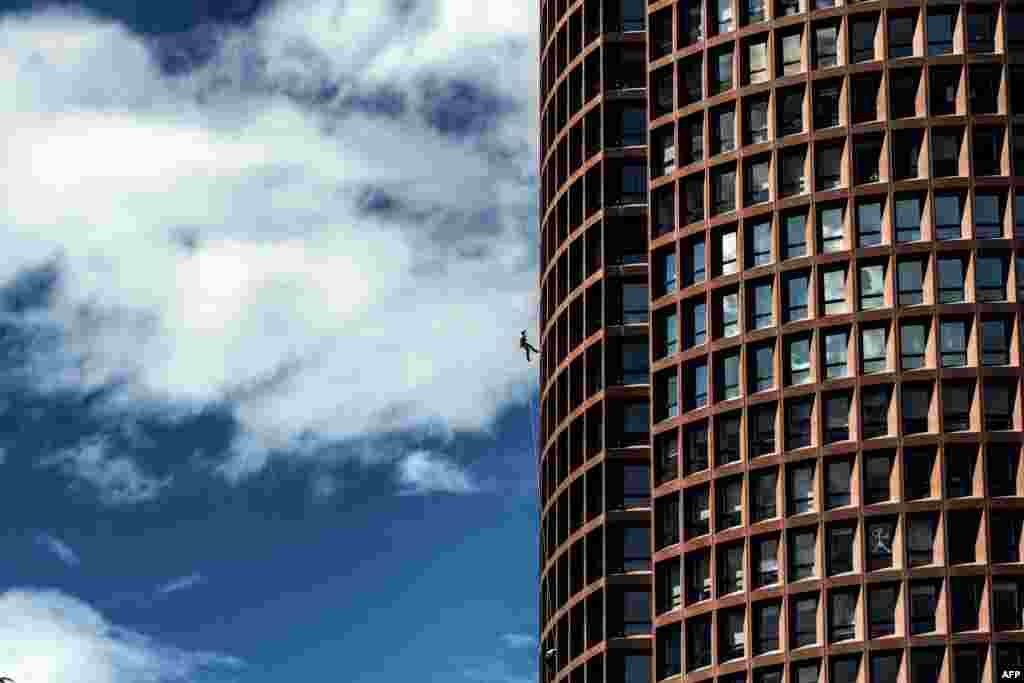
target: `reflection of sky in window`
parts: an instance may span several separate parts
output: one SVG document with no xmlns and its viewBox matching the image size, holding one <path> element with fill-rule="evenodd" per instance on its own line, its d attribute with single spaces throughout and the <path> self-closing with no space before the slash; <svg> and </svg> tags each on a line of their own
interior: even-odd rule
<svg viewBox="0 0 1024 683">
<path fill-rule="evenodd" d="M 966 323 L 963 321 L 944 321 L 941 327 L 941 347 L 943 351 L 963 351 L 966 346 Z"/>
</svg>

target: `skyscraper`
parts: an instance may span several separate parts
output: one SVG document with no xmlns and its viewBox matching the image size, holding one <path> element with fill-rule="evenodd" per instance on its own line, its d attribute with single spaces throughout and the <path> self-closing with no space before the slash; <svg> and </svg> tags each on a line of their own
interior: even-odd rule
<svg viewBox="0 0 1024 683">
<path fill-rule="evenodd" d="M 985 683 L 1024 658 L 1022 331 L 1024 280 L 1024 4 L 1008 2 L 773 0 L 552 0 L 541 5 L 541 681 L 640 683 L 677 680 L 735 683 Z"/>
</svg>

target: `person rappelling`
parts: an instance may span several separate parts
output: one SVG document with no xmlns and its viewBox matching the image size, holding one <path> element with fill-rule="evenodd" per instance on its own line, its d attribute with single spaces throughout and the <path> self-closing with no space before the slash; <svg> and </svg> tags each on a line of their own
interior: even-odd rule
<svg viewBox="0 0 1024 683">
<path fill-rule="evenodd" d="M 527 361 L 531 363 L 531 356 L 530 358 L 531 351 L 536 354 L 540 354 L 539 350 L 534 347 L 528 342 L 526 330 L 522 330 L 519 342 L 519 347 L 525 351 Z"/>
</svg>

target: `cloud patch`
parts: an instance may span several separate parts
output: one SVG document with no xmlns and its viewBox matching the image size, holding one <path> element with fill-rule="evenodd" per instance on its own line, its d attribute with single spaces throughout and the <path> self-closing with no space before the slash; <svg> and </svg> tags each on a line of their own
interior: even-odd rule
<svg viewBox="0 0 1024 683">
<path fill-rule="evenodd" d="M 28 348 L 25 370 L 39 393 L 105 391 L 107 415 L 190 416 L 213 406 L 225 409 L 238 425 L 238 435 L 218 470 L 234 482 L 261 470 L 271 457 L 311 457 L 336 443 L 444 423 L 454 430 L 486 431 L 509 402 L 525 402 L 530 370 L 515 353 L 515 335 L 534 318 L 535 254 L 536 69 L 531 48 L 535 9 L 469 0 L 427 0 L 417 3 L 284 0 L 243 27 L 219 27 L 216 37 L 193 36 L 200 46 L 218 45 L 175 77 L 162 70 L 147 42 L 119 26 L 53 10 L 0 21 L 0 148 L 4 157 L 0 167 L 0 288 L 34 271 L 45 275 L 46 297 L 16 296 L 15 320 L 49 342 Z M 114 505 L 150 499 L 166 487 L 131 460 L 97 446 L 48 461 L 94 486 Z M 367 187 L 391 198 L 388 212 L 366 210 Z M 468 481 L 436 468 L 440 487 L 466 488 Z M 407 474 L 434 470 L 414 459 Z"/>
<path fill-rule="evenodd" d="M 222 654 L 186 651 L 160 643 L 145 635 L 112 624 L 100 613 L 80 600 L 60 592 L 19 589 L 0 594 L 0 656 L 4 673 L 19 683 L 122 683 L 231 680 L 244 664 L 239 659 Z"/>
<path fill-rule="evenodd" d="M 206 582 L 206 578 L 201 573 L 192 573 L 192 574 L 174 579 L 157 587 L 156 594 L 162 596 L 188 589 L 202 584 Z"/>
<path fill-rule="evenodd" d="M 397 471 L 398 481 L 402 488 L 402 493 L 409 495 L 424 495 L 434 493 L 445 493 L 464 494 L 477 492 L 479 487 L 465 470 L 437 453 L 421 450 L 410 454 L 399 462 Z"/>
<path fill-rule="evenodd" d="M 170 477 L 160 479 L 145 473 L 134 459 L 116 453 L 108 440 L 98 438 L 87 440 L 76 446 L 39 459 L 35 465 L 42 468 L 55 468 L 71 480 L 71 486 L 76 487 L 84 484 L 92 489 L 103 504 L 111 506 L 131 505 L 154 499 L 171 481 Z"/>
<path fill-rule="evenodd" d="M 80 565 L 80 559 L 76 552 L 66 543 L 54 535 L 46 532 L 40 532 L 35 535 L 34 540 L 36 544 L 44 548 L 61 560 L 65 564 L 73 567 Z"/>
</svg>

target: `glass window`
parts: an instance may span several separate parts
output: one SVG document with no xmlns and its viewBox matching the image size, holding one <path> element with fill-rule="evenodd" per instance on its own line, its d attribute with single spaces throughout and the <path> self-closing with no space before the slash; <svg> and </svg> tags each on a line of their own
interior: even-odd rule
<svg viewBox="0 0 1024 683">
<path fill-rule="evenodd" d="M 690 603 L 710 599 L 711 595 L 710 574 L 710 564 L 707 551 L 697 551 L 686 556 L 687 568 L 686 572 L 689 592 L 689 599 Z"/>
<path fill-rule="evenodd" d="M 678 351 L 678 323 L 677 316 L 674 310 L 671 313 L 661 316 L 661 331 L 663 339 L 663 355 L 672 355 Z"/>
<path fill-rule="evenodd" d="M 722 593 L 727 594 L 743 590 L 743 546 L 738 544 L 726 547 L 722 552 L 721 559 L 721 567 Z"/>
<path fill-rule="evenodd" d="M 866 19 L 853 21 L 850 26 L 851 42 L 851 58 L 853 62 L 857 62 L 870 61 L 874 59 L 874 46 L 876 26 L 876 21 L 872 16 Z"/>
<path fill-rule="evenodd" d="M 775 404 L 763 404 L 752 408 L 748 415 L 750 438 L 750 448 L 751 458 L 769 454 L 775 452 L 775 428 L 776 408 Z M 774 483 L 774 474 L 771 479 Z"/>
<path fill-rule="evenodd" d="M 796 532 L 792 536 L 792 570 L 791 575 L 793 580 L 798 580 L 815 576 L 815 557 L 816 533 L 812 530 Z M 799 606 L 798 608 L 798 623 L 799 621 Z M 799 598 L 796 604 L 800 604 Z"/>
<path fill-rule="evenodd" d="M 938 589 L 936 585 L 929 582 L 910 582 L 910 603 L 911 635 L 933 632 L 936 626 L 935 617 L 937 610 Z"/>
<path fill-rule="evenodd" d="M 687 143 L 689 155 L 685 163 L 694 163 L 703 160 L 703 115 L 690 116 L 682 125 L 683 129 L 682 134 L 683 138 Z"/>
<path fill-rule="evenodd" d="M 962 206 L 960 196 L 953 194 L 935 194 L 935 208 L 936 238 L 942 240 L 961 239 L 962 214 Z"/>
<path fill-rule="evenodd" d="M 817 640 L 817 593 L 809 595 L 804 594 L 794 599 L 794 627 L 793 631 L 794 639 L 794 646 L 798 647 L 815 644 Z M 818 683 L 818 670 L 816 666 L 813 670 L 814 679 L 807 677 L 808 683 Z M 813 555 L 811 561 L 813 571 Z M 797 679 L 802 683 L 804 679 Z M 808 670 L 806 666 L 801 668 Z"/>
<path fill-rule="evenodd" d="M 690 401 L 687 407 L 690 410 L 699 409 L 707 404 L 708 379 L 706 362 L 701 361 L 689 366 L 692 372 L 691 380 L 693 389 Z"/>
<path fill-rule="evenodd" d="M 822 273 L 824 296 L 824 307 L 826 315 L 839 314 L 844 313 L 848 311 L 845 294 L 846 292 L 846 272 L 845 267 L 840 269 L 824 270 Z"/>
<path fill-rule="evenodd" d="M 703 3 L 698 2 L 684 4 L 685 13 L 683 17 L 684 28 L 683 29 L 685 44 L 688 45 L 696 43 L 703 39 L 703 29 L 702 9 Z"/>
<path fill-rule="evenodd" d="M 897 271 L 898 279 L 898 300 L 901 305 L 912 305 L 924 303 L 923 291 L 924 263 L 918 260 L 905 260 L 899 262 Z"/>
<path fill-rule="evenodd" d="M 640 283 L 623 283 L 622 288 L 622 323 L 627 324 L 643 323 L 648 321 L 648 293 L 646 284 Z"/>
<path fill-rule="evenodd" d="M 800 213 L 786 215 L 784 219 L 784 252 L 786 258 L 792 258 L 806 255 L 807 250 L 806 237 L 806 220 L 804 214 Z"/>
<path fill-rule="evenodd" d="M 748 45 L 748 83 L 755 83 L 767 81 L 769 77 L 768 70 L 767 47 L 768 47 L 767 40 L 762 40 L 753 42 Z"/>
<path fill-rule="evenodd" d="M 834 189 L 841 186 L 841 170 L 843 149 L 842 145 L 831 145 L 823 145 L 818 148 L 816 182 L 818 191 Z"/>
<path fill-rule="evenodd" d="M 675 623 L 657 630 L 659 646 L 658 658 L 659 664 L 658 678 L 662 679 L 681 673 L 681 630 L 680 623 Z M 676 570 L 678 574 L 678 564 Z"/>
<path fill-rule="evenodd" d="M 902 367 L 907 370 L 925 367 L 925 353 L 927 338 L 927 324 L 915 322 L 912 323 L 903 323 L 900 328 L 901 334 L 901 359 Z"/>
<path fill-rule="evenodd" d="M 1006 430 L 1013 429 L 1013 408 L 1016 386 L 1008 384 L 989 382 L 984 385 L 985 429 L 990 430 Z"/>
<path fill-rule="evenodd" d="M 735 150 L 735 112 L 731 105 L 712 110 L 711 117 L 711 129 L 713 146 L 712 153 L 717 154 Z"/>
<path fill-rule="evenodd" d="M 845 329 L 826 333 L 824 337 L 825 357 L 825 379 L 832 379 L 848 376 L 848 333 Z"/>
<path fill-rule="evenodd" d="M 889 58 L 909 57 L 913 55 L 913 40 L 916 28 L 916 16 L 895 16 L 889 15 Z"/>
<path fill-rule="evenodd" d="M 628 146 L 643 145 L 646 141 L 647 122 L 646 111 L 644 107 L 629 107 L 621 110 L 621 116 L 622 146 Z"/>
<path fill-rule="evenodd" d="M 623 599 L 623 625 L 622 632 L 624 636 L 637 635 L 647 635 L 651 628 L 651 622 L 650 593 L 646 591 L 624 591 L 622 595 Z"/>
<path fill-rule="evenodd" d="M 737 271 L 737 236 L 734 230 L 724 232 L 720 233 L 721 257 L 721 274 L 725 275 L 733 273 Z"/>
<path fill-rule="evenodd" d="M 677 284 L 676 255 L 674 250 L 666 251 L 660 253 L 661 271 L 662 280 L 660 289 L 662 294 L 675 291 Z"/>
<path fill-rule="evenodd" d="M 648 433 L 649 413 L 649 404 L 645 401 L 625 403 L 623 409 L 623 431 L 628 434 Z"/>
<path fill-rule="evenodd" d="M 709 617 L 691 619 L 686 622 L 687 634 L 688 671 L 711 665 L 711 623 Z"/>
<path fill-rule="evenodd" d="M 933 543 L 935 531 L 935 525 L 929 517 L 917 515 L 909 518 L 908 535 L 908 554 L 911 566 L 917 566 L 929 564 L 933 561 Z"/>
<path fill-rule="evenodd" d="M 738 398 L 740 394 L 740 360 L 738 352 L 733 352 L 726 355 L 722 358 L 722 379 L 723 383 L 722 392 L 722 400 L 728 400 Z"/>
<path fill-rule="evenodd" d="M 752 376 L 753 391 L 758 392 L 770 389 L 774 386 L 773 375 L 773 347 L 769 344 L 754 346 L 749 353 L 753 363 Z"/>
<path fill-rule="evenodd" d="M 976 194 L 975 199 L 975 218 L 976 238 L 981 239 L 996 239 L 1002 237 L 1002 218 L 1001 199 L 999 195 L 989 194 Z"/>
<path fill-rule="evenodd" d="M 760 654 L 774 651 L 779 649 L 779 617 L 780 607 L 778 603 L 771 603 L 767 604 L 759 603 L 756 609 L 755 625 L 757 636 L 756 652 Z M 782 668 L 773 671 L 778 674 L 774 680 L 778 683 L 782 682 Z M 761 681 L 770 680 L 762 676 Z"/>
<path fill-rule="evenodd" d="M 790 273 L 784 278 L 786 302 L 785 321 L 790 322 L 807 318 L 809 314 L 808 303 L 808 291 L 809 285 L 807 273 Z"/>
<path fill-rule="evenodd" d="M 741 479 L 736 478 L 725 482 L 718 487 L 719 495 L 719 528 L 728 528 L 742 525 L 742 486 Z M 727 581 L 734 578 L 739 580 L 739 584 L 733 590 L 742 590 L 742 546 L 737 546 L 733 551 L 731 561 L 726 567 L 736 570 L 728 572 Z M 731 554 L 727 552 L 727 558 Z"/>
<path fill-rule="evenodd" d="M 830 84 L 818 87 L 814 101 L 814 107 L 815 127 L 820 128 L 826 128 L 838 126 L 840 121 L 839 114 L 839 97 L 840 89 L 838 84 Z"/>
<path fill-rule="evenodd" d="M 867 523 L 867 548 L 870 568 L 875 569 L 892 566 L 893 554 L 894 522 L 884 520 Z"/>
<path fill-rule="evenodd" d="M 780 154 L 780 189 L 783 196 L 803 193 L 807 191 L 807 186 L 804 167 L 805 167 L 806 148 L 802 145 L 795 148 L 784 149 Z"/>
<path fill-rule="evenodd" d="M 814 465 L 797 465 L 790 470 L 790 500 L 791 514 L 796 514 L 815 511 L 814 482 Z"/>
<path fill-rule="evenodd" d="M 650 532 L 649 527 L 625 527 L 622 532 L 623 544 L 623 571 L 627 572 L 634 571 L 644 571 L 648 569 L 650 564 Z"/>
<path fill-rule="evenodd" d="M 733 53 L 731 44 L 726 49 L 718 51 L 717 53 L 712 53 L 713 74 L 715 90 L 715 94 L 724 92 L 732 88 Z"/>
<path fill-rule="evenodd" d="M 855 532 L 854 526 L 835 526 L 828 529 L 829 537 L 829 573 L 833 575 L 854 571 L 854 556 L 853 547 Z"/>
<path fill-rule="evenodd" d="M 769 162 L 767 157 L 763 157 L 748 164 L 747 189 L 747 201 L 748 205 L 767 201 L 769 200 Z"/>
<path fill-rule="evenodd" d="M 633 384 L 646 384 L 648 380 L 649 361 L 648 356 L 648 347 L 646 341 L 642 340 L 637 341 L 631 340 L 623 341 L 620 348 L 621 352 L 622 384 L 628 385 Z"/>
<path fill-rule="evenodd" d="M 752 254 L 752 265 L 757 266 L 769 264 L 772 260 L 772 225 L 770 220 L 753 224 L 751 228 Z"/>
<path fill-rule="evenodd" d="M 931 389 L 929 385 L 904 384 L 901 389 L 902 397 L 903 426 L 905 434 L 928 432 L 928 415 L 931 399 Z"/>
<path fill-rule="evenodd" d="M 751 474 L 751 484 L 753 491 L 753 500 L 752 521 L 757 522 L 773 518 L 777 515 L 776 494 L 776 470 L 772 468 L 767 470 L 759 470 Z"/>
<path fill-rule="evenodd" d="M 955 367 L 967 365 L 967 320 L 942 320 L 940 326 L 941 362 L 943 367 Z"/>
<path fill-rule="evenodd" d="M 720 214 L 729 212 L 735 210 L 735 179 L 736 173 L 735 168 L 731 165 L 723 169 L 712 172 L 712 180 L 713 206 L 715 214 Z"/>
<path fill-rule="evenodd" d="M 885 267 L 882 263 L 877 265 L 861 266 L 860 271 L 860 290 L 861 308 L 866 310 L 884 307 L 884 289 Z"/>
<path fill-rule="evenodd" d="M 786 447 L 790 450 L 811 446 L 811 435 L 813 403 L 813 399 L 807 400 L 795 400 L 787 404 L 787 424 Z"/>
<path fill-rule="evenodd" d="M 770 280 L 754 284 L 752 287 L 752 299 L 753 303 L 751 319 L 752 329 L 759 329 L 769 327 L 774 324 L 773 307 L 772 285 Z"/>
<path fill-rule="evenodd" d="M 955 19 L 955 12 L 949 12 L 929 11 L 927 18 L 927 30 L 929 54 L 935 55 L 953 52 L 953 34 Z"/>
<path fill-rule="evenodd" d="M 970 429 L 970 411 L 973 395 L 973 389 L 971 385 L 944 383 L 942 387 L 942 401 L 944 428 L 945 432 L 964 431 Z"/>
<path fill-rule="evenodd" d="M 733 30 L 733 24 L 732 5 L 731 0 L 713 0 L 712 5 L 715 9 L 716 27 L 716 33 L 725 33 Z"/>
<path fill-rule="evenodd" d="M 885 386 L 871 386 L 862 390 L 861 398 L 862 404 L 862 419 L 864 438 L 873 438 L 888 435 L 888 410 L 890 394 L 889 388 Z"/>
<path fill-rule="evenodd" d="M 688 426 L 685 432 L 685 444 L 686 462 L 685 475 L 688 476 L 696 472 L 706 470 L 709 465 L 707 442 L 707 426 L 702 422 L 697 424 Z"/>
<path fill-rule="evenodd" d="M 705 281 L 705 243 L 703 239 L 694 239 L 689 244 L 689 250 L 688 257 L 686 261 L 687 269 L 687 286 Z"/>
<path fill-rule="evenodd" d="M 1008 365 L 1010 361 L 1010 343 L 1012 331 L 1012 323 L 1010 319 L 989 319 L 981 321 L 982 352 L 982 365 Z"/>
<path fill-rule="evenodd" d="M 789 385 L 795 385 L 811 382 L 810 350 L 810 337 L 799 337 L 788 341 L 789 373 Z"/>
<path fill-rule="evenodd" d="M 920 225 L 921 209 L 921 200 L 917 197 L 897 197 L 895 203 L 896 237 L 898 242 L 916 241 L 921 239 Z"/>
<path fill-rule="evenodd" d="M 890 457 L 885 455 L 878 455 L 865 458 L 865 501 L 869 504 L 887 501 L 890 499 L 890 476 L 892 461 Z"/>
<path fill-rule="evenodd" d="M 882 202 L 862 202 L 857 205 L 858 246 L 862 248 L 882 244 Z"/>
<path fill-rule="evenodd" d="M 851 491 L 852 461 L 844 459 L 828 463 L 826 473 L 826 502 L 829 509 L 844 506 L 851 504 Z M 838 413 L 843 414 L 845 421 L 849 423 L 849 397 L 844 395 L 845 403 L 839 407 Z M 848 431 L 849 427 L 843 426 Z"/>
<path fill-rule="evenodd" d="M 828 443 L 849 440 L 849 425 L 850 417 L 849 413 L 850 403 L 850 397 L 846 394 L 830 395 L 825 402 L 825 438 Z"/>
<path fill-rule="evenodd" d="M 619 200 L 620 204 L 629 204 L 642 203 L 646 201 L 647 180 L 646 165 L 642 164 L 627 163 L 622 166 L 621 185 L 621 192 Z"/>
<path fill-rule="evenodd" d="M 980 302 L 1002 301 L 1006 299 L 1006 284 L 1008 277 L 1006 262 L 1001 256 L 979 256 L 976 260 L 976 298 Z"/>
<path fill-rule="evenodd" d="M 738 293 L 734 292 L 721 296 L 722 316 L 722 337 L 728 337 L 739 334 Z"/>
<path fill-rule="evenodd" d="M 817 68 L 826 68 L 838 65 L 837 52 L 837 26 L 822 26 L 815 29 L 815 43 Z"/>
<path fill-rule="evenodd" d="M 649 683 L 651 676 L 650 670 L 651 658 L 647 655 L 631 655 L 623 655 L 623 676 L 625 683 Z"/>
<path fill-rule="evenodd" d="M 740 460 L 741 420 L 739 410 L 728 415 L 720 416 L 718 420 L 716 441 L 718 453 L 716 457 L 719 465 L 729 464 Z"/>
<path fill-rule="evenodd" d="M 777 106 L 779 114 L 779 134 L 784 136 L 801 133 L 803 129 L 802 119 L 803 101 L 803 93 L 801 88 L 791 88 L 779 92 L 779 101 Z"/>
<path fill-rule="evenodd" d="M 790 75 L 800 73 L 802 57 L 801 35 L 799 32 L 785 35 L 782 36 L 782 61 L 783 65 L 782 69 L 783 75 Z"/>
<path fill-rule="evenodd" d="M 861 347 L 863 362 L 863 372 L 868 373 L 884 371 L 887 367 L 886 358 L 886 329 L 882 327 L 871 327 L 861 329 Z"/>
<path fill-rule="evenodd" d="M 968 46 L 971 51 L 982 52 L 995 52 L 995 12 L 976 6 L 971 6 L 967 16 L 967 32 Z"/>
<path fill-rule="evenodd" d="M 747 112 L 747 124 L 750 145 L 768 141 L 768 98 L 758 97 L 750 100 Z"/>
<path fill-rule="evenodd" d="M 857 598 L 856 590 L 835 590 L 830 593 L 830 641 L 839 641 L 855 638 L 855 618 Z"/>
<path fill-rule="evenodd" d="M 765 10 L 763 0 L 746 0 L 746 20 L 748 24 L 763 21 L 765 20 Z"/>
<path fill-rule="evenodd" d="M 690 332 L 690 347 L 697 346 L 704 344 L 706 340 L 706 304 L 702 301 L 698 300 L 688 304 L 689 316 L 688 324 Z"/>
<path fill-rule="evenodd" d="M 665 419 L 678 416 L 679 412 L 678 397 L 678 378 L 673 369 L 669 374 L 665 375 L 663 399 L 660 418 Z M 646 377 L 644 382 L 646 384 Z"/>
<path fill-rule="evenodd" d="M 846 249 L 843 225 L 843 213 L 841 207 L 827 207 L 819 210 L 818 220 L 821 231 L 822 251 L 826 253 L 833 253 Z"/>
<path fill-rule="evenodd" d="M 960 134 L 955 130 L 947 131 L 939 129 L 932 129 L 933 163 L 933 174 L 938 177 L 955 176 L 960 174 L 959 162 L 960 144 Z"/>
<path fill-rule="evenodd" d="M 941 257 L 937 260 L 939 303 L 956 303 L 964 300 L 965 268 L 963 259 L 959 257 Z"/>
</svg>

